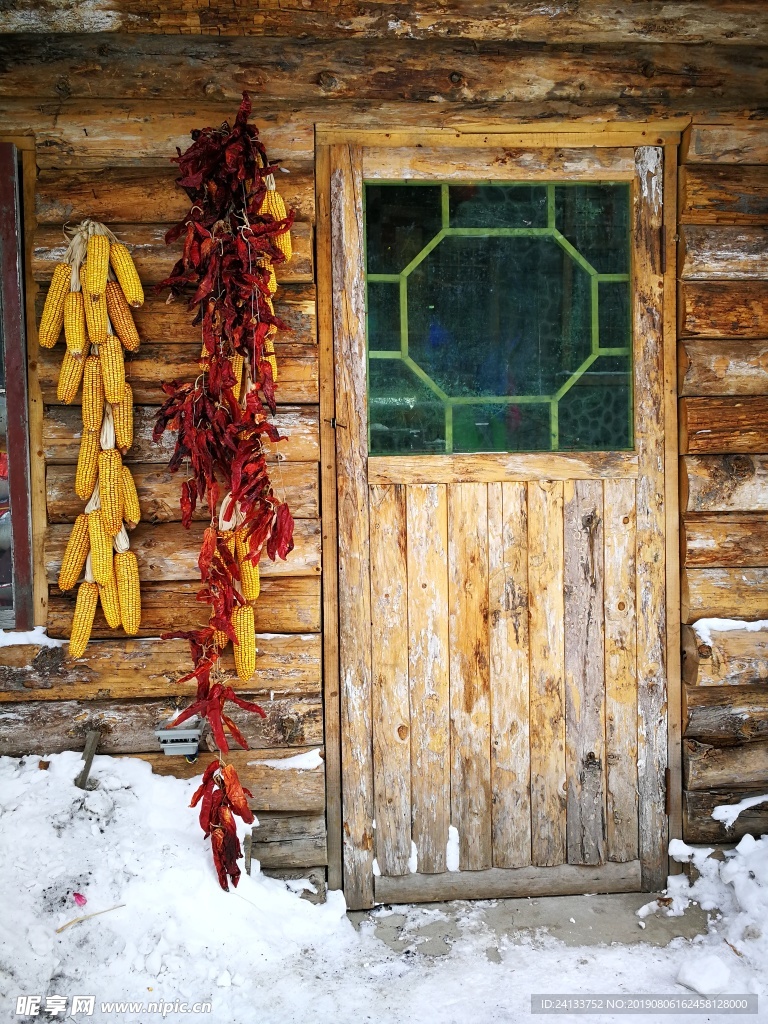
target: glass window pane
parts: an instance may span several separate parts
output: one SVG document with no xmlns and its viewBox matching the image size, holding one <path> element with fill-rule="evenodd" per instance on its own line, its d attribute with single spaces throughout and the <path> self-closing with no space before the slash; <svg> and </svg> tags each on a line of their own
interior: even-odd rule
<svg viewBox="0 0 768 1024">
<path fill-rule="evenodd" d="M 621 450 L 633 447 L 632 437 L 630 379 L 628 360 L 624 358 L 601 357 L 579 379 L 559 403 L 559 440 L 561 450 Z"/>
<path fill-rule="evenodd" d="M 545 185 L 468 185 L 449 186 L 450 227 L 518 227 L 522 228 L 547 227 L 547 190 Z"/>
<path fill-rule="evenodd" d="M 368 348 L 372 351 L 399 351 L 401 344 L 400 315 L 400 288 L 398 283 L 369 282 L 367 288 L 367 320 Z"/>
<path fill-rule="evenodd" d="M 556 226 L 565 237 L 589 262 L 600 273 L 608 274 L 629 273 L 629 184 L 601 184 L 560 185 L 555 190 Z"/>
<path fill-rule="evenodd" d="M 441 228 L 441 189 L 439 185 L 401 185 L 397 184 L 379 185 L 367 184 L 365 190 L 365 215 L 367 268 L 368 274 L 398 274 Z"/>
<path fill-rule="evenodd" d="M 369 363 L 369 450 L 371 454 L 404 454 L 445 452 L 445 411 L 443 405 L 424 384 L 401 360 L 370 358 Z"/>
</svg>

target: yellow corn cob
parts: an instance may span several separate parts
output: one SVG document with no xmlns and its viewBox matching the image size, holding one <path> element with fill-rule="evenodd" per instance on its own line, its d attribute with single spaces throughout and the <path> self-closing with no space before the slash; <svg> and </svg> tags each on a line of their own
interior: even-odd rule
<svg viewBox="0 0 768 1024">
<path fill-rule="evenodd" d="M 234 646 L 235 667 L 239 678 L 243 681 L 248 681 L 254 673 L 256 652 L 254 612 L 249 604 L 236 607 L 232 615 L 232 622 L 238 642 Z"/>
<path fill-rule="evenodd" d="M 123 465 L 123 492 L 124 508 L 123 513 L 126 524 L 129 528 L 133 528 L 141 519 L 141 514 L 138 496 L 134 480 L 128 466 Z"/>
<path fill-rule="evenodd" d="M 107 401 L 114 405 L 122 401 L 125 393 L 125 371 L 122 346 L 116 335 L 108 335 L 105 343 L 100 346 L 99 352 L 102 364 L 102 374 L 104 382 L 105 394 Z"/>
<path fill-rule="evenodd" d="M 104 386 L 102 378 L 101 364 L 98 356 L 89 356 L 84 360 L 85 366 L 83 380 L 82 411 L 83 427 L 85 431 L 97 431 L 101 429 L 104 410 Z"/>
<path fill-rule="evenodd" d="M 115 448 L 100 452 L 98 457 L 99 475 L 99 489 L 103 522 L 108 534 L 113 537 L 119 532 L 123 521 L 124 496 L 123 491 L 123 466 L 120 454 Z"/>
<path fill-rule="evenodd" d="M 287 213 L 284 201 L 276 189 L 268 189 L 259 213 L 270 213 L 276 221 L 286 220 Z M 285 255 L 287 261 L 292 257 L 292 244 L 289 230 L 282 234 L 271 236 L 275 244 Z"/>
<path fill-rule="evenodd" d="M 229 644 L 229 637 L 222 630 L 215 630 L 213 636 L 213 643 L 218 649 L 223 650 Z"/>
<path fill-rule="evenodd" d="M 271 338 L 269 337 L 265 340 L 264 357 L 271 366 L 273 382 L 277 382 L 278 377 L 277 362 L 275 354 L 274 344 Z"/>
<path fill-rule="evenodd" d="M 139 348 L 140 338 L 129 306 L 118 281 L 109 281 L 106 287 L 106 301 L 108 313 L 114 330 L 126 350 L 134 352 Z"/>
<path fill-rule="evenodd" d="M 67 263 L 58 263 L 54 269 L 52 279 L 45 302 L 41 319 L 38 335 L 40 345 L 45 348 L 52 348 L 57 343 L 63 326 L 65 301 L 70 289 L 71 269 Z"/>
<path fill-rule="evenodd" d="M 110 258 L 110 242 L 108 236 L 101 234 L 94 234 L 88 239 L 87 248 L 87 257 L 85 279 L 88 293 L 94 301 L 104 295 L 107 282 Z"/>
<path fill-rule="evenodd" d="M 82 292 L 69 292 L 65 298 L 64 313 L 64 325 L 67 348 L 73 356 L 81 356 L 86 345 L 86 329 L 83 297 Z"/>
<path fill-rule="evenodd" d="M 112 556 L 113 546 L 112 538 L 108 532 L 100 509 L 88 513 L 88 522 L 93 576 L 96 582 L 104 586 L 108 585 L 110 575 L 113 571 L 112 564 L 113 560 Z"/>
<path fill-rule="evenodd" d="M 128 304 L 132 307 L 140 307 L 144 301 L 144 295 L 142 286 L 133 260 L 128 249 L 121 243 L 113 243 L 110 248 L 110 262 Z"/>
<path fill-rule="evenodd" d="M 84 372 L 85 360 L 74 356 L 67 349 L 65 353 L 60 371 L 57 392 L 57 399 L 65 404 L 70 404 L 77 395 Z"/>
<path fill-rule="evenodd" d="M 90 498 L 97 480 L 98 472 L 98 455 L 100 451 L 99 433 L 83 430 L 77 466 L 75 484 L 75 492 L 80 499 L 86 501 Z"/>
<path fill-rule="evenodd" d="M 138 566 L 135 554 L 131 550 L 123 552 L 116 552 L 114 559 L 114 565 L 119 597 L 121 617 L 123 628 L 127 635 L 137 635 L 141 620 L 140 586 L 139 581 Z"/>
<path fill-rule="evenodd" d="M 103 586 L 99 586 L 99 596 L 107 623 L 113 629 L 121 625 L 121 615 L 117 583 L 114 568 L 113 569 L 107 584 Z"/>
<path fill-rule="evenodd" d="M 243 373 L 244 359 L 241 354 L 236 354 L 230 358 L 230 360 L 236 380 L 236 384 L 233 388 L 233 393 L 236 400 L 239 400 L 242 384 L 242 377 Z"/>
<path fill-rule="evenodd" d="M 248 543 L 244 529 L 241 527 L 236 530 L 235 536 L 236 544 L 236 555 L 240 569 L 241 577 L 241 591 L 247 601 L 252 601 L 258 599 L 260 592 L 260 573 L 258 564 L 248 559 Z"/>
<path fill-rule="evenodd" d="M 66 591 L 72 589 L 79 578 L 85 564 L 90 547 L 88 524 L 88 516 L 81 513 L 76 519 L 70 535 L 63 559 L 58 579 L 59 590 Z"/>
<path fill-rule="evenodd" d="M 133 395 L 131 386 L 126 383 L 122 400 L 112 406 L 115 432 L 115 443 L 123 454 L 133 445 Z"/>
<path fill-rule="evenodd" d="M 274 294 L 277 289 L 277 282 L 273 265 L 271 260 L 265 258 L 257 261 L 257 266 L 262 269 L 266 269 L 269 275 L 267 285 L 268 292 L 270 296 Z"/>
<path fill-rule="evenodd" d="M 83 265 L 80 270 L 80 278 L 88 337 L 92 344 L 102 344 L 107 334 L 107 308 L 105 295 L 101 294 L 97 299 L 93 299 L 88 288 L 87 277 L 87 266 Z"/>
<path fill-rule="evenodd" d="M 90 638 L 98 597 L 98 588 L 96 584 L 87 581 L 80 584 L 78 591 L 69 644 L 69 653 L 72 658 L 81 658 Z"/>
</svg>

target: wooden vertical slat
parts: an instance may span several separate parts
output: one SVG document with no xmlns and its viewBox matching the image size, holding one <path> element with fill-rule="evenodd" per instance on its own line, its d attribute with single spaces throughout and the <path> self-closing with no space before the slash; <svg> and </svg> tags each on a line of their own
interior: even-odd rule
<svg viewBox="0 0 768 1024">
<path fill-rule="evenodd" d="M 336 431 L 339 554 L 339 607 L 342 785 L 344 846 L 344 890 L 349 908 L 360 909 L 373 905 L 373 779 L 371 737 L 371 628 L 367 462 L 367 410 L 361 150 L 357 147 L 335 146 L 331 148 L 331 204 L 336 417 L 345 426 Z"/>
<path fill-rule="evenodd" d="M 628 480 L 605 480 L 604 485 L 604 577 L 607 799 L 607 860 L 623 862 L 636 860 L 638 856 L 637 779 L 637 701 L 635 579 L 635 482 Z"/>
<path fill-rule="evenodd" d="M 550 866 L 564 863 L 566 850 L 564 642 L 563 557 L 563 483 L 558 481 L 532 482 L 528 485 L 528 552 L 529 576 L 531 788 L 532 860 L 535 865 Z"/>
<path fill-rule="evenodd" d="M 633 263 L 635 278 L 634 306 L 636 437 L 639 465 L 637 492 L 637 651 L 639 731 L 638 739 L 639 847 L 644 889 L 655 890 L 664 884 L 667 871 L 666 856 L 668 825 L 665 809 L 665 772 L 667 765 L 667 721 L 665 597 L 665 501 L 663 396 L 664 392 L 663 328 L 662 324 L 664 279 L 661 272 L 663 153 L 659 147 L 641 147 L 636 150 L 636 178 L 634 184 Z"/>
<path fill-rule="evenodd" d="M 459 834 L 459 867 L 465 870 L 481 870 L 492 866 L 489 637 L 488 606 L 488 529 L 487 484 L 451 484 L 448 489 L 448 531 L 451 741 L 451 819 Z"/>
<path fill-rule="evenodd" d="M 446 846 L 450 821 L 449 665 L 448 644 L 447 492 L 446 485 L 408 485 L 407 501 L 408 641 L 411 729 L 411 765 L 412 837 L 417 849 L 419 872 L 442 873 L 446 868 Z"/>
<path fill-rule="evenodd" d="M 604 676 L 603 565 L 603 502 L 602 481 L 565 481 L 564 488 L 564 577 L 566 720 L 566 766 L 568 781 L 567 808 L 567 857 L 570 864 L 602 864 L 605 858 L 605 703 Z"/>
<path fill-rule="evenodd" d="M 374 779 L 375 851 L 379 868 L 384 875 L 401 875 L 407 873 L 411 849 L 410 752 L 410 722 L 408 668 L 407 571 L 406 554 L 406 489 L 404 485 L 370 487 L 369 495 L 371 571 L 372 653 L 372 708 Z"/>
<path fill-rule="evenodd" d="M 490 634 L 491 741 L 492 831 L 494 866 L 510 868 L 531 865 L 529 710 L 528 589 L 527 491 L 525 483 L 488 484 L 489 608 Z"/>
</svg>

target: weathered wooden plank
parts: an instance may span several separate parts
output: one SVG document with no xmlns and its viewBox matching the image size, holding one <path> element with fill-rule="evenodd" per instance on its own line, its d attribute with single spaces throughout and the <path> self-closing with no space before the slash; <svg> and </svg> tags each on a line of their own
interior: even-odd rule
<svg viewBox="0 0 768 1024">
<path fill-rule="evenodd" d="M 408 647 L 408 593 L 406 539 L 406 493 L 403 484 L 387 487 L 371 487 L 369 491 L 371 588 L 372 707 L 375 838 L 376 859 L 383 874 L 406 874 L 411 851 L 411 813 L 410 782 L 411 776 Z"/>
<path fill-rule="evenodd" d="M 606 763 L 606 859 L 614 861 L 633 861 L 638 854 L 637 761 L 638 734 L 637 729 L 636 609 L 635 544 L 636 508 L 635 485 L 629 481 L 605 481 L 603 500 L 604 536 L 604 600 L 606 723 L 605 755 Z"/>
<path fill-rule="evenodd" d="M 271 446 L 272 452 L 288 461 L 311 462 L 319 460 L 319 416 L 316 408 L 298 406 L 279 407 L 273 421 L 285 439 Z M 48 406 L 45 411 L 43 426 L 43 447 L 35 455 L 45 458 L 47 464 L 73 465 L 77 463 L 82 427 L 82 412 L 78 407 Z M 134 410 L 134 443 L 126 457 L 126 463 L 168 463 L 173 453 L 176 434 L 166 431 L 158 444 L 151 439 L 158 407 L 137 405 Z"/>
<path fill-rule="evenodd" d="M 24 645 L 0 648 L 0 702 L 35 699 L 88 701 L 94 699 L 191 695 L 197 693 L 195 680 L 180 684 L 176 681 L 189 671 L 189 648 L 185 641 L 134 640 L 125 639 L 91 642 L 82 658 L 73 661 L 66 649 Z M 320 638 L 318 634 L 257 634 L 258 653 L 255 673 L 248 682 L 237 684 L 255 692 L 319 694 L 321 689 Z M 225 653 L 221 663 L 225 671 L 232 673 L 235 668 L 231 644 Z"/>
<path fill-rule="evenodd" d="M 165 523 L 155 526 L 142 522 L 130 534 L 131 549 L 136 553 L 139 569 L 140 579 L 144 582 L 199 580 L 198 558 L 205 527 L 205 523 L 195 523 L 187 530 L 178 523 Z M 277 558 L 274 562 L 264 555 L 259 565 L 260 573 L 265 578 L 276 576 L 315 576 L 320 574 L 320 520 L 297 520 L 294 529 L 294 548 L 286 560 Z M 71 528 L 68 524 L 50 525 L 46 538 L 46 572 L 49 583 L 56 582 Z"/>
<path fill-rule="evenodd" d="M 643 871 L 643 886 L 652 889 L 663 885 L 667 871 L 666 847 L 668 828 L 666 808 L 666 780 L 668 737 L 666 650 L 665 512 L 664 505 L 664 410 L 663 327 L 662 316 L 664 287 L 661 252 L 663 153 L 658 147 L 641 147 L 636 152 L 637 179 L 634 186 L 633 265 L 635 280 L 633 323 L 636 351 L 635 355 L 636 445 L 639 456 L 636 533 L 637 623 L 639 850 Z"/>
<path fill-rule="evenodd" d="M 559 482 L 531 482 L 528 486 L 528 562 L 529 598 L 531 782 L 532 860 L 536 866 L 550 866 L 564 863 L 566 859 L 566 791 L 563 562 L 563 484 Z"/>
<path fill-rule="evenodd" d="M 719 512 L 768 511 L 768 456 L 756 455 L 722 455 L 718 456 L 688 456 L 680 460 L 681 512 Z"/>
<path fill-rule="evenodd" d="M 768 687 L 703 687 L 684 687 L 684 735 L 686 739 L 695 739 L 702 743 L 733 746 L 768 739 Z"/>
<path fill-rule="evenodd" d="M 678 388 L 680 396 L 768 395 L 768 339 L 684 339 L 678 345 Z"/>
<path fill-rule="evenodd" d="M 690 623 L 702 618 L 768 619 L 768 568 L 685 568 L 682 573 L 681 613 L 683 622 Z"/>
<path fill-rule="evenodd" d="M 153 731 L 163 727 L 194 698 L 180 696 L 157 699 L 73 701 L 31 701 L 6 705 L 0 718 L 0 754 L 18 756 L 34 752 L 51 753 L 82 748 L 88 730 L 102 730 L 99 753 L 156 752 L 160 745 Z M 319 698 L 259 700 L 267 718 L 229 706 L 227 712 L 243 734 L 251 747 L 299 746 L 322 743 L 322 706 Z"/>
<path fill-rule="evenodd" d="M 443 485 L 408 485 L 407 492 L 407 564 L 408 582 L 409 676 L 411 699 L 411 765 L 412 837 L 416 846 L 419 868 L 423 873 L 445 872 L 446 846 L 451 818 L 450 791 L 451 779 L 449 719 L 449 653 L 447 488 Z"/>
<path fill-rule="evenodd" d="M 765 280 L 768 276 L 768 229 L 758 226 L 738 226 L 680 225 L 678 271 L 682 279 Z"/>
<path fill-rule="evenodd" d="M 256 631 L 305 632 L 318 632 L 321 627 L 320 604 L 320 579 L 308 577 L 263 579 L 259 600 L 254 605 Z M 155 637 L 164 632 L 182 629 L 200 628 L 208 623 L 208 607 L 195 600 L 200 583 L 185 582 L 169 583 L 141 583 L 142 620 L 138 636 Z M 69 637 L 75 605 L 76 590 L 65 594 L 52 587 L 49 594 L 48 611 L 48 632 L 52 637 Z M 97 609 L 92 635 L 94 639 L 114 638 L 117 633 L 106 624 L 102 611 Z"/>
<path fill-rule="evenodd" d="M 131 385 L 135 403 L 146 405 L 161 404 L 167 397 L 162 390 L 162 381 L 193 380 L 200 374 L 199 359 L 201 346 L 199 342 L 173 345 L 145 343 L 125 361 L 126 380 Z M 282 340 L 288 335 L 280 335 L 275 345 L 278 368 L 277 395 L 282 404 L 318 404 L 318 367 L 316 349 L 305 345 L 296 345 Z M 65 347 L 59 344 L 54 349 L 41 350 L 38 362 L 39 378 L 44 402 L 49 405 L 61 404 L 57 397 L 57 385 Z M 82 400 L 79 392 L 72 404 L 77 407 Z"/>
<path fill-rule="evenodd" d="M 759 514 L 743 514 L 685 516 L 681 529 L 681 557 L 683 565 L 694 567 L 713 567 L 768 566 L 768 516 Z"/>
<path fill-rule="evenodd" d="M 711 125 L 693 125 L 684 133 L 681 148 L 681 163 L 686 164 L 768 164 L 768 128 L 763 124 L 753 124 Z"/>
<path fill-rule="evenodd" d="M 604 581 L 603 530 L 603 487 L 600 481 L 567 481 L 564 485 L 564 574 L 565 684 L 567 804 L 567 859 L 570 864 L 601 864 L 605 858 L 606 808 L 605 761 L 605 648 L 603 593 Z"/>
<path fill-rule="evenodd" d="M 768 683 L 768 629 L 753 630 L 743 629 L 720 630 L 709 627 L 709 642 L 700 641 L 694 631 L 694 640 L 696 645 L 695 672 L 691 672 L 689 681 L 694 685 L 705 686 L 720 686 L 725 685 L 754 686 Z"/>
<path fill-rule="evenodd" d="M 296 840 L 310 840 L 325 839 L 327 831 L 324 816 L 305 814 L 298 815 L 266 813 L 259 815 L 258 825 L 254 825 L 253 831 L 253 840 L 263 844 L 288 842 Z"/>
<path fill-rule="evenodd" d="M 768 166 L 700 165 L 682 166 L 679 176 L 679 214 L 681 223 L 768 225 Z"/>
<path fill-rule="evenodd" d="M 178 522 L 181 517 L 179 498 L 181 479 L 163 466 L 141 464 L 130 467 L 138 493 L 143 520 L 152 523 Z M 295 519 L 319 518 L 319 493 L 318 468 L 316 463 L 280 462 L 273 466 L 273 486 L 279 497 L 287 502 Z M 83 503 L 74 492 L 75 466 L 50 465 L 46 471 L 46 489 L 48 520 L 52 523 L 72 522 L 83 510 Z M 210 520 L 210 513 L 206 504 L 201 504 L 194 513 L 194 520 Z"/>
<path fill-rule="evenodd" d="M 264 761 L 285 760 L 302 752 L 293 748 L 232 751 L 226 760 L 234 765 L 242 782 L 254 794 L 248 803 L 254 810 L 274 812 L 289 811 L 294 813 L 317 814 L 324 811 L 324 766 L 309 770 L 291 767 L 277 768 L 267 765 Z M 192 779 L 201 775 L 216 755 L 202 754 L 192 764 L 182 757 L 139 753 L 134 755 L 149 763 L 156 774 Z"/>
<path fill-rule="evenodd" d="M 82 6 L 62 14 L 60 6 L 52 0 L 23 0 L 7 13 L 7 32 L 36 33 L 58 32 L 147 33 L 154 36 L 181 33 L 186 42 L 191 35 L 238 36 L 302 39 L 377 38 L 419 40 L 462 38 L 481 41 L 575 42 L 579 44 L 649 42 L 721 43 L 725 44 L 756 43 L 765 37 L 765 20 L 761 8 L 743 0 L 729 0 L 716 6 L 699 0 L 688 4 L 682 16 L 677 8 L 628 4 L 617 7 L 598 0 L 585 0 L 576 8 L 543 9 L 513 2 L 502 8 L 480 3 L 469 8 L 459 0 L 420 0 L 407 6 L 395 20 L 374 0 L 299 8 L 287 5 L 246 4 L 235 7 L 220 0 L 192 9 L 176 1 L 161 4 L 147 0 L 125 0 L 105 3 L 96 11 Z M 198 37 L 193 53 L 207 53 Z"/>
<path fill-rule="evenodd" d="M 488 576 L 487 487 L 483 484 L 455 484 L 448 487 L 448 546 L 450 666 L 451 773 L 451 822 L 459 830 L 459 870 L 483 870 L 492 867 L 491 766 Z"/>
<path fill-rule="evenodd" d="M 78 169 L 63 171 L 43 171 L 38 175 L 35 196 L 35 214 L 39 224 L 76 223 L 85 218 L 91 218 L 108 224 L 134 222 L 157 223 L 175 223 L 187 216 L 191 203 L 185 192 L 175 183 L 179 175 L 178 166 L 161 167 L 109 168 L 97 172 Z M 315 201 L 313 169 L 311 165 L 290 166 L 291 174 L 279 175 L 277 185 L 287 207 L 295 211 L 297 220 L 313 221 Z"/>
<path fill-rule="evenodd" d="M 304 838 L 291 840 L 264 842 L 252 841 L 251 850 L 252 859 L 259 861 L 262 869 L 278 868 L 283 869 L 312 867 L 327 864 L 327 849 L 326 836 L 315 838 Z"/>
<path fill-rule="evenodd" d="M 681 399 L 679 403 L 680 454 L 757 453 L 768 451 L 768 396 L 748 396 L 744 397 L 691 397 Z"/>
<path fill-rule="evenodd" d="M 366 180 L 449 180 L 464 181 L 486 177 L 495 180 L 550 180 L 564 177 L 570 180 L 594 180 L 602 174 L 614 180 L 633 177 L 634 169 L 634 154 L 632 148 L 616 149 L 583 148 L 526 150 L 484 148 L 481 153 L 463 148 L 434 148 L 427 146 L 410 149 L 370 146 L 364 150 L 363 174 Z"/>
<path fill-rule="evenodd" d="M 488 533 L 491 724 L 491 776 L 493 867 L 511 868 L 529 865 L 531 861 L 529 691 L 527 487 L 524 483 L 488 484 Z"/>
<path fill-rule="evenodd" d="M 680 336 L 760 338 L 768 336 L 768 283 L 763 281 L 726 282 L 722 281 L 688 281 L 680 283 L 678 297 L 678 323 Z"/>
<path fill-rule="evenodd" d="M 128 246 L 145 289 L 155 285 L 166 278 L 181 254 L 181 244 L 165 245 L 165 234 L 169 225 L 160 224 L 111 224 L 110 227 L 124 244 Z M 289 262 L 275 264 L 275 271 L 278 282 L 313 282 L 314 275 L 311 225 L 305 222 L 296 222 L 291 230 L 293 254 Z M 41 225 L 36 232 L 33 246 L 32 267 L 33 276 L 38 283 L 46 283 L 50 280 L 55 264 L 63 258 L 67 243 L 63 238 L 61 228 L 57 226 Z"/>
<path fill-rule="evenodd" d="M 331 150 L 331 198 L 336 417 L 345 429 L 336 431 L 339 552 L 339 621 L 341 700 L 342 787 L 344 850 L 344 884 L 347 903 L 353 908 L 370 907 L 373 901 L 373 772 L 371 748 L 371 627 L 367 453 L 367 414 L 363 199 L 360 149 L 338 145 Z"/>
<path fill-rule="evenodd" d="M 697 843 L 734 843 L 749 834 L 757 836 L 768 832 L 768 801 L 752 807 L 740 813 L 731 829 L 726 829 L 723 823 L 712 819 L 711 814 L 716 807 L 738 803 L 746 797 L 761 795 L 765 788 L 749 790 L 740 787 L 735 789 L 698 792 L 688 791 L 683 793 L 683 837 L 686 842 Z"/>
<path fill-rule="evenodd" d="M 586 892 L 636 892 L 641 889 L 640 861 L 625 863 L 608 863 L 598 866 L 579 866 L 567 864 L 551 867 L 523 867 L 515 869 L 492 868 L 481 872 L 448 872 L 438 875 L 411 874 L 397 878 L 377 878 L 375 891 L 377 902 L 397 904 L 419 901 L 440 901 L 490 899 L 578 894 Z"/>
<path fill-rule="evenodd" d="M 755 742 L 733 747 L 717 747 L 691 740 L 684 740 L 683 747 L 684 786 L 688 790 L 709 790 L 719 788 L 733 788 L 741 786 L 768 786 L 768 742 Z"/>
<path fill-rule="evenodd" d="M 637 477 L 637 455 L 630 452 L 580 453 L 479 453 L 468 455 L 375 456 L 368 459 L 369 481 L 376 484 L 404 483 L 417 483 L 427 480 L 437 483 L 484 482 L 515 482 L 576 479 L 630 478 Z"/>
</svg>

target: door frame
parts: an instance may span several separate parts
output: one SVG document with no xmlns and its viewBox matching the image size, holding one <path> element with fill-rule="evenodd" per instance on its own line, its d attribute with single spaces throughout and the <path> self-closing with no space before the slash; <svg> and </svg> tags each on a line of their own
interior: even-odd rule
<svg viewBox="0 0 768 1024">
<path fill-rule="evenodd" d="M 347 559 L 341 569 L 362 593 L 358 609 L 339 608 L 339 513 L 363 541 L 368 514 L 360 515 L 360 498 L 367 488 L 365 468 L 354 460 L 339 464 L 335 437 L 359 411 L 350 400 L 364 392 L 364 381 L 349 379 L 350 367 L 337 357 L 344 325 L 361 316 L 363 266 L 349 267 L 341 257 L 345 233 L 357 231 L 355 210 L 348 204 L 341 223 L 332 221 L 332 196 L 352 195 L 359 204 L 363 147 L 422 147 L 429 142 L 437 147 L 514 150 L 661 147 L 663 154 L 663 205 L 658 240 L 647 241 L 658 263 L 653 272 L 662 280 L 662 386 L 666 625 L 666 702 L 651 691 L 646 725 L 656 712 L 666 714 L 667 736 L 666 762 L 654 778 L 657 811 L 668 823 L 670 837 L 682 835 L 679 523 L 676 356 L 676 211 L 678 130 L 656 124 L 580 124 L 543 133 L 537 125 L 514 125 L 500 132 L 498 125 L 443 129 L 373 131 L 316 126 L 317 260 L 323 594 L 324 694 L 329 888 L 343 888 L 349 907 L 364 908 L 374 904 L 372 881 L 373 839 L 369 824 L 373 812 L 358 813 L 372 802 L 372 792 L 356 783 L 356 808 L 350 800 L 344 814 L 342 787 L 342 754 L 370 764 L 370 652 L 363 664 L 363 686 L 340 679 L 341 643 L 358 644 L 360 630 L 370 629 L 370 590 L 359 558 Z M 664 856 L 643 860 L 643 889 L 654 889 L 663 885 L 670 864 Z M 334 252 L 339 272 L 347 275 L 334 310 Z M 347 715 L 352 693 L 358 710 Z M 353 553 L 360 546 L 350 537 Z"/>
</svg>

